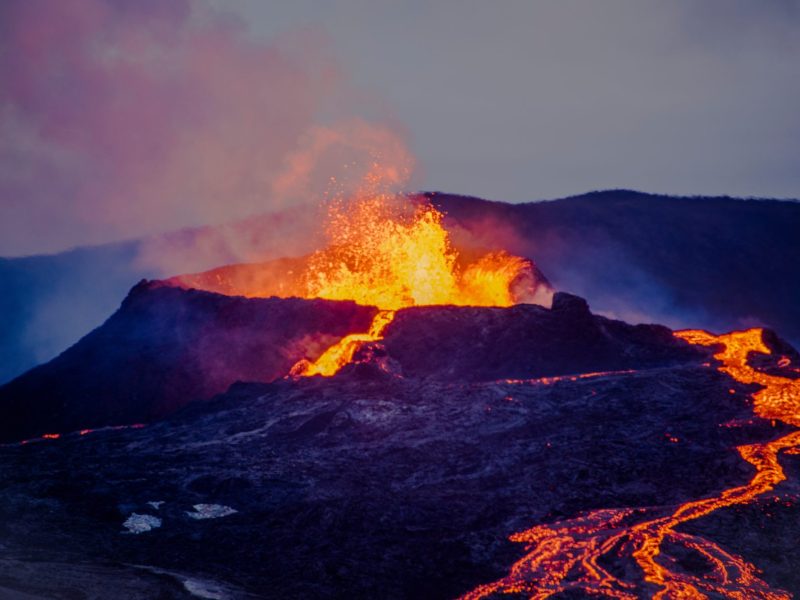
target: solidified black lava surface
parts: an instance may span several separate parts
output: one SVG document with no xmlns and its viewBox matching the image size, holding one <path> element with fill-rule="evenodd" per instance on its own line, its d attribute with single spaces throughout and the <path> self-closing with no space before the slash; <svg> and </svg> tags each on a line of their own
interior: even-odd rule
<svg viewBox="0 0 800 600">
<path fill-rule="evenodd" d="M 185 406 L 141 428 L 99 431 L 0 447 L 0 597 L 31 599 L 189 598 L 204 594 L 225 598 L 451 598 L 505 575 L 525 549 L 508 541 L 509 534 L 595 509 L 627 507 L 669 507 L 747 482 L 754 472 L 735 450 L 736 445 L 774 438 L 783 430 L 753 416 L 749 395 L 755 387 L 741 385 L 715 368 L 711 350 L 689 347 L 660 326 L 632 326 L 592 315 L 581 298 L 559 293 L 551 310 L 532 305 L 500 309 L 441 307 L 402 310 L 381 344 L 334 378 L 282 379 L 276 366 L 269 383 L 234 383 L 226 392 Z M 343 315 L 360 325 L 370 320 L 375 310 L 347 304 L 274 299 L 260 302 L 150 285 L 134 293 L 110 321 L 114 335 L 98 330 L 84 340 L 99 361 L 104 347 L 109 363 L 75 360 L 59 379 L 64 399 L 92 375 L 114 383 L 114 369 L 133 359 L 124 348 L 150 348 L 152 333 L 207 332 L 208 318 L 224 331 L 254 330 L 253 313 L 261 316 L 269 340 L 296 339 L 289 318 L 309 318 L 308 330 L 317 332 Z M 796 475 L 755 504 L 721 511 L 686 526 L 738 552 L 762 569 L 767 582 L 797 594 L 800 578 L 788 553 L 797 535 Z M 177 335 L 141 358 L 167 369 L 169 352 L 190 352 L 205 340 L 196 333 L 192 343 Z M 159 519 L 159 526 L 134 535 L 122 525 L 135 514 Z M 170 306 L 170 325 L 137 334 L 122 325 L 155 321 Z M 130 401 L 148 396 L 124 367 L 118 389 L 130 389 Z M 224 516 L 198 520 L 199 505 L 214 505 Z M 770 332 L 769 345 L 797 357 L 791 348 Z M 231 345 L 221 347 L 233 363 L 245 356 Z M 785 456 L 787 472 L 800 472 L 797 456 Z M 687 558 L 684 568 L 703 569 Z M 269 356 L 284 356 L 272 345 Z"/>
<path fill-rule="evenodd" d="M 459 384 L 385 376 L 368 379 L 344 376 L 260 384 L 240 384 L 209 402 L 195 404 L 164 421 L 136 430 L 102 432 L 0 448 L 3 561 L 0 565 L 0 586 L 52 598 L 74 598 L 78 590 L 115 590 L 133 578 L 139 587 L 134 592 L 83 597 L 130 598 L 172 597 L 185 579 L 211 582 L 230 597 L 299 598 L 449 598 L 503 575 L 524 549 L 506 540 L 512 532 L 595 508 L 668 505 L 704 496 L 746 481 L 752 473 L 733 448 L 736 443 L 776 435 L 768 423 L 724 428 L 720 424 L 750 418 L 745 389 L 709 367 L 688 364 L 574 381 Z M 800 589 L 795 571 L 751 540 L 740 551 L 791 591 Z M 162 527 L 137 535 L 123 533 L 122 524 L 133 513 L 161 517 Z M 200 503 L 229 506 L 236 514 L 199 522 L 186 514 Z M 735 529 L 761 539 L 745 514 Z M 769 533 L 788 543 L 794 529 Z M 133 565 L 147 569 L 138 581 L 132 574 Z M 780 508 L 797 519 L 798 507 Z M 718 533 L 713 525 L 703 527 L 710 536 Z"/>
</svg>

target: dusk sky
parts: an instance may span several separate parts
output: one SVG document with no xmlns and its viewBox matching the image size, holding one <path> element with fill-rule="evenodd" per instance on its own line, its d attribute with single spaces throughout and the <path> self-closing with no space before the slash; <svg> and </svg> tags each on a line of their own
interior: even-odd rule
<svg viewBox="0 0 800 600">
<path fill-rule="evenodd" d="M 188 226 L 221 222 L 320 198 L 330 191 L 331 176 L 343 190 L 375 154 L 403 175 L 397 181 L 405 190 L 441 190 L 517 202 L 552 198 L 605 188 L 631 188 L 649 192 L 798 198 L 800 192 L 800 3 L 792 0 L 721 0 L 656 2 L 639 0 L 502 2 L 263 2 L 255 0 L 157 2 L 10 0 L 0 10 L 0 255 L 22 255 L 128 238 Z"/>
<path fill-rule="evenodd" d="M 332 38 L 334 50 L 355 80 L 380 96 L 410 132 L 412 148 L 423 167 L 425 187 L 512 201 L 528 201 L 611 187 L 631 187 L 646 191 L 681 194 L 719 194 L 800 197 L 800 3 L 793 0 L 739 1 L 566 0 L 503 2 L 350 2 L 324 3 L 300 1 L 278 11 L 258 0 L 239 0 L 221 3 L 245 16 L 254 32 L 267 36 L 299 26 L 319 27 Z"/>
</svg>

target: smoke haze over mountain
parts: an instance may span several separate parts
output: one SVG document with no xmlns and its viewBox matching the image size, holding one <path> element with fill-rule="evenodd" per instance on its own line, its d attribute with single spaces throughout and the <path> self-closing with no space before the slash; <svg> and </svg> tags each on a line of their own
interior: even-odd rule
<svg viewBox="0 0 800 600">
<path fill-rule="evenodd" d="M 250 36 L 243 22 L 231 15 L 189 1 L 128 3 L 109 0 L 85 0 L 69 3 L 28 0 L 4 2 L 0 10 L 0 256 L 56 251 L 70 246 L 123 239 L 182 227 L 219 223 L 295 203 L 317 201 L 327 192 L 345 190 L 373 160 L 388 161 L 407 171 L 413 166 L 400 129 L 374 111 L 379 120 L 367 120 L 372 101 L 355 87 L 331 54 L 327 34 L 312 27 L 260 41 Z"/>
<path fill-rule="evenodd" d="M 0 8 L 0 256 L 39 253 L 233 219 L 302 202 L 316 202 L 328 192 L 345 189 L 375 157 L 410 170 L 414 155 L 425 168 L 425 180 L 412 181 L 408 188 L 438 189 L 512 201 L 526 201 L 606 188 L 640 189 L 659 193 L 775 197 L 800 197 L 800 123 L 796 109 L 800 96 L 800 12 L 795 1 L 673 3 L 621 0 L 598 3 L 572 1 L 506 2 L 501 9 L 487 4 L 446 1 L 433 4 L 344 1 L 326 5 L 302 0 L 280 6 L 251 0 L 154 2 L 10 0 Z"/>
</svg>

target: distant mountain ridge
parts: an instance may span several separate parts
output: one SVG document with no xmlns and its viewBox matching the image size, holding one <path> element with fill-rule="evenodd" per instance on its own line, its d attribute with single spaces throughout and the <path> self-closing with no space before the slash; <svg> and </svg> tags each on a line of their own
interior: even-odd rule
<svg viewBox="0 0 800 600">
<path fill-rule="evenodd" d="M 532 256 L 557 289 L 566 289 L 589 299 L 595 311 L 633 322 L 646 320 L 663 323 L 673 328 L 696 327 L 724 330 L 760 325 L 776 329 L 784 336 L 796 343 L 800 335 L 800 201 L 737 199 L 726 197 L 673 197 L 622 190 L 613 190 L 542 202 L 510 204 L 433 192 L 425 195 L 446 213 L 450 224 L 462 230 L 461 236 L 480 239 L 487 244 L 501 244 L 510 252 Z"/>
</svg>

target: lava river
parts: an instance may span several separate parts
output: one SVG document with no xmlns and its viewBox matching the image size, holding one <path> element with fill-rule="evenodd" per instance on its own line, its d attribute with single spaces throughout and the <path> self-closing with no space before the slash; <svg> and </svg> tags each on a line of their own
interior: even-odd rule
<svg viewBox="0 0 800 600">
<path fill-rule="evenodd" d="M 687 502 L 675 508 L 621 509 L 594 510 L 571 519 L 534 527 L 510 536 L 512 541 L 526 544 L 527 555 L 513 565 L 508 576 L 495 582 L 480 586 L 462 597 L 471 600 L 509 594 L 539 599 L 566 592 L 609 598 L 632 599 L 647 597 L 662 599 L 728 598 L 740 600 L 756 598 L 775 600 L 792 597 L 785 592 L 772 588 L 760 578 L 755 565 L 703 537 L 678 531 L 679 525 L 729 506 L 747 503 L 774 488 L 787 478 L 778 459 L 781 452 L 800 453 L 800 429 L 770 442 L 738 446 L 739 455 L 755 468 L 755 474 L 747 484 L 725 490 L 715 496 Z M 800 380 L 768 374 L 749 365 L 747 361 L 749 353 L 771 353 L 762 340 L 763 329 L 753 329 L 716 336 L 698 329 L 676 332 L 676 336 L 692 344 L 722 347 L 714 356 L 719 362 L 718 369 L 744 384 L 757 384 L 762 388 L 752 395 L 754 413 L 760 417 L 800 428 Z M 711 569 L 700 577 L 680 569 L 675 549 L 701 554 Z M 605 568 L 606 558 L 612 556 L 630 563 L 622 573 Z M 786 367 L 787 358 L 777 364 Z"/>
</svg>

